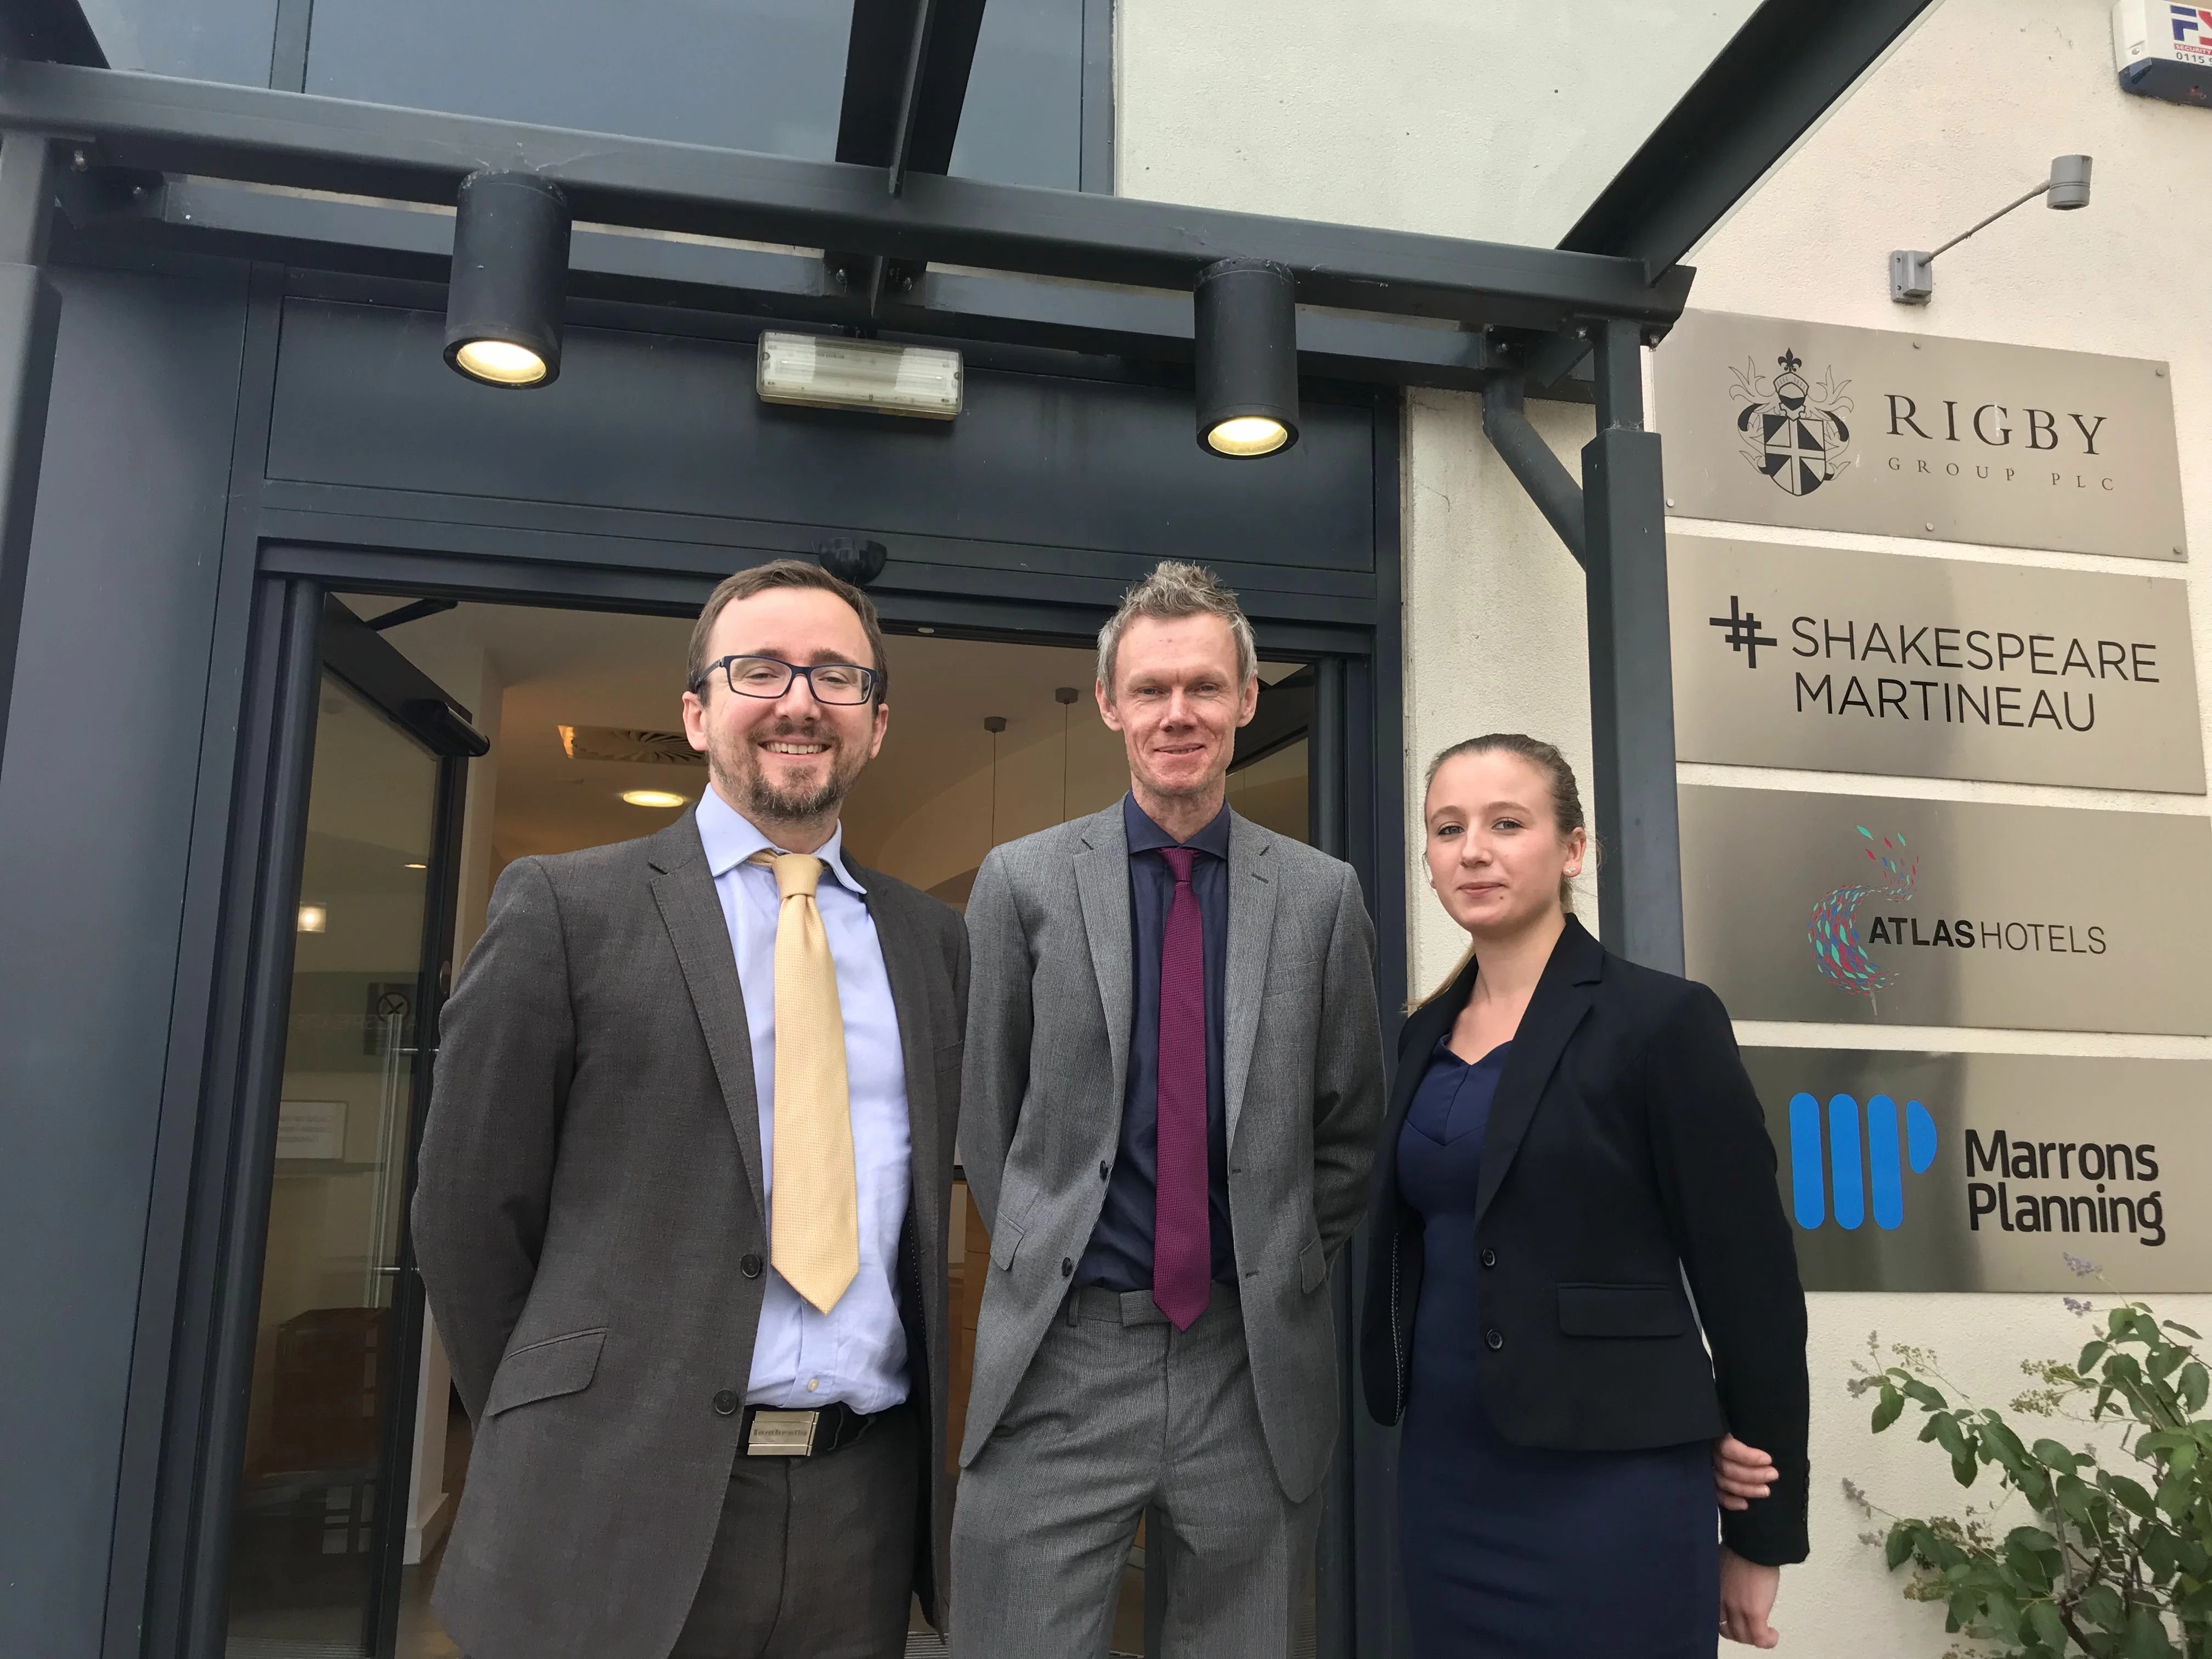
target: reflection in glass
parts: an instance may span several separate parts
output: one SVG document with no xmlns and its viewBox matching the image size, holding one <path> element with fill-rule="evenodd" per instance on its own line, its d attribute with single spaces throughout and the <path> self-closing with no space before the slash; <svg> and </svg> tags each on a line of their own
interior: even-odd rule
<svg viewBox="0 0 2212 1659">
<path fill-rule="evenodd" d="M 228 1606 L 230 1655 L 367 1654 L 388 1526 L 379 1523 L 405 1492 L 383 1490 L 386 1426 L 396 1395 L 392 1364 L 407 1155 L 415 1112 L 413 1056 L 438 766 L 434 757 L 338 681 L 326 678 L 321 689 L 245 1455 L 233 1522 Z"/>
</svg>

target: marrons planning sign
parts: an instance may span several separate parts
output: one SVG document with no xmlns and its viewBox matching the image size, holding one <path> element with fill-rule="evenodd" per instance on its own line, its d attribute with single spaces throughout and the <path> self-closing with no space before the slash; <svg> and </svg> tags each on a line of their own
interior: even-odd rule
<svg viewBox="0 0 2212 1659">
<path fill-rule="evenodd" d="M 1656 425 L 1663 431 L 1668 510 L 1680 516 L 2167 560 L 2186 557 L 2177 445 L 2166 365 L 2154 362 L 1725 313 L 1687 312 L 1654 354 Z"/>
<path fill-rule="evenodd" d="M 2181 1060 L 1759 1047 L 1742 1051 L 1778 1154 L 1778 1176 L 1805 1287 L 1816 1291 L 2069 1291 L 2080 1297 L 2212 1290 L 2212 1207 L 2204 1182 L 2212 1143 L 2212 1063 Z"/>
<path fill-rule="evenodd" d="M 1685 785 L 1680 791 L 1686 955 L 1689 975 L 1711 984 L 1739 1020 L 2212 1035 L 2212 975 L 2203 969 L 2203 941 L 2212 936 L 2212 818 L 2185 816 Z"/>
<path fill-rule="evenodd" d="M 1668 538 L 1668 569 L 1678 757 L 1711 763 L 2203 793 L 2205 778 L 2185 584 L 2172 577 L 2085 572 L 1677 535 Z"/>
</svg>

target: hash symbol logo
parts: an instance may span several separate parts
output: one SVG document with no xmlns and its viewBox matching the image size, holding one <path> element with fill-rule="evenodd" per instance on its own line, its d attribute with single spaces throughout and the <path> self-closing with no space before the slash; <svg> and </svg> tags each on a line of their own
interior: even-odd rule
<svg viewBox="0 0 2212 1659">
<path fill-rule="evenodd" d="M 1828 1188 L 1832 1185 L 1834 1220 L 1841 1229 L 1857 1230 L 1866 1219 L 1869 1188 L 1875 1226 L 1885 1231 L 1898 1229 L 1903 1219 L 1903 1172 L 1907 1164 L 1915 1175 L 1930 1168 L 1937 1152 L 1937 1132 L 1931 1115 L 1918 1100 L 1907 1101 L 1904 1108 L 1902 1146 L 1898 1103 L 1887 1095 L 1875 1094 L 1866 1103 L 1863 1139 L 1860 1104 L 1851 1095 L 1836 1094 L 1828 1103 L 1825 1160 L 1820 1102 L 1811 1093 L 1800 1092 L 1790 1099 L 1789 1116 L 1793 1213 L 1799 1226 L 1810 1231 L 1825 1224 Z"/>
<path fill-rule="evenodd" d="M 1799 373 L 1803 362 L 1788 349 L 1776 360 L 1782 371 L 1770 381 L 1750 362 L 1733 371 L 1732 397 L 1746 404 L 1735 422 L 1747 443 L 1743 456 L 1753 467 L 1792 495 L 1808 495 L 1835 477 L 1850 444 L 1850 432 L 1841 416 L 1854 406 L 1842 393 L 1850 382 L 1835 380 L 1832 371 L 1816 388 Z"/>
<path fill-rule="evenodd" d="M 1710 625 L 1725 629 L 1723 641 L 1731 649 L 1745 654 L 1747 667 L 1756 668 L 1756 651 L 1762 647 L 1773 647 L 1778 643 L 1775 638 L 1759 634 L 1760 621 L 1754 613 L 1743 613 L 1740 607 L 1740 596 L 1731 594 L 1729 616 L 1708 618 Z"/>
</svg>

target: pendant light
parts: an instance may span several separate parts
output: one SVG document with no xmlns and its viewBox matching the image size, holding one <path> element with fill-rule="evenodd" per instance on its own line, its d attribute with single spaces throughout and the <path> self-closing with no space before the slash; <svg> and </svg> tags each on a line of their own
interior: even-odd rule
<svg viewBox="0 0 2212 1659">
<path fill-rule="evenodd" d="M 444 356 L 456 371 L 483 384 L 518 390 L 550 385 L 559 374 L 562 347 L 562 307 L 568 270 L 571 218 L 568 200 L 557 185 L 534 174 L 484 170 L 465 178 L 458 195 Z"/>
<path fill-rule="evenodd" d="M 1298 436 L 1297 364 L 1294 281 L 1285 267 L 1265 260 L 1227 259 L 1208 266 L 1200 276 L 1194 301 L 1198 442 L 1211 453 L 1242 459 L 1276 453 L 1293 447 Z"/>
</svg>

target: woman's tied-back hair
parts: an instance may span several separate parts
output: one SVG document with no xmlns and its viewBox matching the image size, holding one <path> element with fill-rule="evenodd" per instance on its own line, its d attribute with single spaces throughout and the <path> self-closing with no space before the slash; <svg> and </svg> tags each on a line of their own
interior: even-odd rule
<svg viewBox="0 0 2212 1659">
<path fill-rule="evenodd" d="M 1521 757 L 1544 776 L 1549 791 L 1555 828 L 1561 839 L 1587 827 L 1577 779 L 1571 767 L 1557 745 L 1520 733 L 1494 732 L 1467 739 L 1437 752 L 1426 769 L 1424 785 L 1425 795 L 1442 767 L 1452 759 L 1468 755 L 1504 751 Z M 1452 969 L 1423 1002 L 1431 1001 L 1455 981 L 1474 953 L 1472 944 Z M 1571 884 L 1563 873 L 1559 887 L 1562 909 L 1573 913 Z M 1593 842 L 1590 854 L 1595 860 L 1596 849 Z"/>
<path fill-rule="evenodd" d="M 1110 702 L 1114 698 L 1117 648 L 1128 623 L 1139 617 L 1170 621 L 1209 613 L 1227 623 L 1237 646 L 1238 688 L 1249 684 L 1259 672 L 1255 635 L 1237 597 L 1211 570 L 1193 562 L 1164 560 L 1127 591 L 1119 608 L 1098 635 L 1097 679 Z"/>
</svg>

